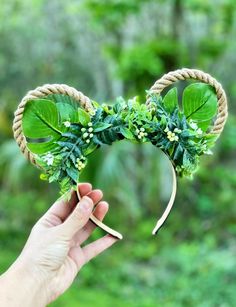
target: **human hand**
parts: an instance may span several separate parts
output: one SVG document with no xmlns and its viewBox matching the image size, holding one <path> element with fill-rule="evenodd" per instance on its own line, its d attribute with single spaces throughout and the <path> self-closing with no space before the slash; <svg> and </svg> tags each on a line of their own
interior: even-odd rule
<svg viewBox="0 0 236 307">
<path fill-rule="evenodd" d="M 8 295 L 7 306 L 45 306 L 54 300 L 70 286 L 79 271 L 83 265 L 117 241 L 114 237 L 107 235 L 81 248 L 82 243 L 87 240 L 96 226 L 88 219 L 93 210 L 94 205 L 97 205 L 93 213 L 98 219 L 102 220 L 108 211 L 108 203 L 101 200 L 103 196 L 101 190 L 92 190 L 92 185 L 85 183 L 78 186 L 79 192 L 82 198 L 79 204 L 75 190 L 71 194 L 71 198 L 68 202 L 62 199 L 57 200 L 53 205 L 34 226 L 23 250 L 21 254 L 16 261 L 4 275 L 0 278 L 0 285 L 8 284 L 11 289 Z M 3 295 L 0 289 L 0 304 Z M 17 305 L 14 303 L 17 296 Z M 19 303 L 22 297 L 22 305 Z M 20 289 L 23 284 L 23 290 Z M 12 298 L 12 291 L 14 293 Z"/>
</svg>

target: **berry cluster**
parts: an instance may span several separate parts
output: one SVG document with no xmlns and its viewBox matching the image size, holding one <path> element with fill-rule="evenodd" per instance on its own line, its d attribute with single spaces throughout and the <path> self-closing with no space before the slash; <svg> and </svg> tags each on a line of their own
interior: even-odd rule
<svg viewBox="0 0 236 307">
<path fill-rule="evenodd" d="M 82 137 L 83 137 L 84 140 L 85 138 L 86 143 L 90 143 L 90 142 L 94 135 L 93 132 L 92 122 L 90 122 L 89 121 L 88 126 L 87 128 L 82 128 L 81 130 L 83 133 Z"/>
<path fill-rule="evenodd" d="M 137 127 L 136 132 L 139 140 L 140 139 L 141 139 L 147 136 L 148 135 L 146 131 L 145 133 L 145 130 L 142 126 L 139 130 Z"/>
</svg>

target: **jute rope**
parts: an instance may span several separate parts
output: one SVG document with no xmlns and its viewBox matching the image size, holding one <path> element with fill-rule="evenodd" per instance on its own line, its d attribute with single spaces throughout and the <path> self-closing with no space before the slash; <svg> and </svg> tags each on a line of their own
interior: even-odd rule
<svg viewBox="0 0 236 307">
<path fill-rule="evenodd" d="M 154 83 L 154 84 L 149 91 L 155 94 L 159 94 L 167 87 L 180 80 L 194 79 L 201 81 L 210 85 L 215 88 L 218 101 L 218 111 L 217 116 L 211 131 L 209 132 L 211 133 L 220 135 L 223 129 L 228 115 L 227 100 L 225 92 L 220 83 L 214 78 L 210 75 L 200 70 L 184 68 L 179 70 L 173 71 L 166 74 Z M 150 102 L 150 97 L 147 97 L 147 106 Z"/>
<path fill-rule="evenodd" d="M 35 89 L 30 91 L 26 95 L 21 101 L 14 115 L 15 115 L 13 123 L 13 129 L 14 137 L 20 149 L 27 159 L 32 163 L 36 165 L 35 159 L 33 154 L 29 151 L 26 145 L 26 140 L 22 130 L 22 121 L 24 109 L 28 101 L 34 99 L 39 98 L 43 98 L 51 94 L 62 94 L 67 95 L 74 99 L 87 111 L 93 108 L 92 104 L 89 98 L 82 93 L 78 91 L 74 88 L 68 86 L 64 84 L 46 84 Z"/>
</svg>

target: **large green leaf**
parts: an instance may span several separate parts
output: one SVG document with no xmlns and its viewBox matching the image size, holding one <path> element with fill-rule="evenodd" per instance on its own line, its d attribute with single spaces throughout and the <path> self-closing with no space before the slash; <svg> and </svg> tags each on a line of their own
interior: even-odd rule
<svg viewBox="0 0 236 307">
<path fill-rule="evenodd" d="M 89 114 L 83 109 L 82 108 L 78 108 L 78 118 L 80 123 L 84 126 L 85 126 L 89 123 L 91 119 Z"/>
<path fill-rule="evenodd" d="M 78 101 L 77 101 L 73 98 L 70 96 L 62 94 L 51 94 L 47 96 L 43 99 L 51 100 L 55 102 L 56 104 L 60 103 L 67 104 L 73 107 L 75 111 L 76 109 L 77 111 L 78 105 L 79 107 Z"/>
<path fill-rule="evenodd" d="M 60 125 L 59 120 L 60 119 L 58 110 L 55 103 L 52 101 L 44 99 L 36 99 L 27 102 L 23 115 L 22 124 L 23 132 L 27 140 L 27 145 L 30 150 L 34 153 L 38 154 L 42 154 L 47 152 L 55 148 L 55 143 L 61 136 L 61 135 L 66 129 L 65 125 Z"/>
<path fill-rule="evenodd" d="M 212 86 L 204 83 L 193 83 L 187 87 L 184 91 L 183 96 L 183 107 L 184 113 L 187 119 L 192 119 L 196 121 L 205 121 L 210 120 L 216 115 L 217 107 L 217 97 L 215 91 Z"/>
<path fill-rule="evenodd" d="M 47 96 L 46 97 L 47 100 L 51 100 L 55 102 L 60 115 L 60 118 L 61 122 L 67 121 L 75 123 L 76 122 L 78 122 L 78 111 L 77 113 L 78 107 L 79 105 L 77 101 L 71 97 L 67 95 L 59 94 L 51 94 Z"/>
<path fill-rule="evenodd" d="M 166 110 L 170 113 L 172 113 L 178 105 L 178 97 L 177 88 L 175 87 L 171 89 L 170 89 L 164 97 L 163 99 L 163 103 L 165 107 Z"/>
<path fill-rule="evenodd" d="M 78 121 L 78 113 L 77 109 L 75 109 L 69 104 L 60 102 L 56 104 L 56 106 L 59 112 L 60 116 L 60 120 L 62 123 L 66 121 L 68 121 L 72 123 L 77 123 Z"/>
</svg>

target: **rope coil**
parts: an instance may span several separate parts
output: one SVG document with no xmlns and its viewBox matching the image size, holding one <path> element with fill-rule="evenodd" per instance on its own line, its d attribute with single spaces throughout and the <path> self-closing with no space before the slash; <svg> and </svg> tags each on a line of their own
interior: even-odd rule
<svg viewBox="0 0 236 307">
<path fill-rule="evenodd" d="M 78 91 L 74 88 L 68 86 L 64 84 L 46 84 L 35 89 L 30 91 L 26 95 L 21 101 L 17 109 L 14 114 L 13 131 L 14 137 L 21 151 L 25 156 L 32 164 L 37 165 L 34 156 L 28 149 L 26 145 L 26 140 L 23 134 L 22 125 L 22 121 L 24 109 L 28 101 L 38 98 L 44 98 L 51 94 L 60 94 L 67 95 L 76 100 L 80 105 L 83 108 L 87 111 L 94 109 L 90 99 L 81 92 Z"/>
<path fill-rule="evenodd" d="M 152 87 L 150 88 L 150 92 L 154 94 L 160 94 L 167 87 L 178 81 L 181 81 L 189 79 L 193 79 L 201 81 L 210 85 L 215 88 L 218 101 L 218 110 L 216 119 L 210 133 L 216 134 L 220 135 L 224 127 L 228 114 L 227 100 L 225 92 L 221 84 L 217 80 L 207 73 L 200 70 L 194 69 L 183 68 L 178 70 L 173 71 L 166 74 L 156 81 Z M 146 104 L 149 105 L 151 97 L 147 96 Z"/>
</svg>

